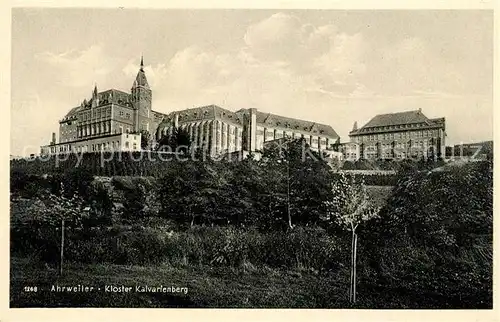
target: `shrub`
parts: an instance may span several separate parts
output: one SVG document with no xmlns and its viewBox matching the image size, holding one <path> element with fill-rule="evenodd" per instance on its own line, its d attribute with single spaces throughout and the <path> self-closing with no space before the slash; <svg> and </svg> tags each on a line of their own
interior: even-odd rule
<svg viewBox="0 0 500 322">
<path fill-rule="evenodd" d="M 133 264 L 144 265 L 168 262 L 173 265 L 181 265 L 186 264 L 237 267 L 250 264 L 255 267 L 268 267 L 285 269 L 294 268 L 314 269 L 320 271 L 336 270 L 348 259 L 348 250 L 340 239 L 329 236 L 326 232 L 320 229 L 298 228 L 291 232 L 274 232 L 262 233 L 255 230 L 244 231 L 231 227 L 195 227 L 183 232 L 172 232 L 166 229 L 145 228 L 138 225 L 131 228 L 115 226 L 110 229 L 67 230 L 65 257 L 68 261 L 91 263 L 100 263 L 107 262 L 119 264 Z M 26 234 L 20 235 L 18 231 L 11 235 L 15 250 L 20 255 L 27 255 L 35 251 L 37 245 L 47 245 L 45 259 L 50 258 L 53 262 L 58 260 L 60 232 L 53 229 L 51 233 L 33 235 L 21 242 L 20 238 L 24 238 Z"/>
</svg>

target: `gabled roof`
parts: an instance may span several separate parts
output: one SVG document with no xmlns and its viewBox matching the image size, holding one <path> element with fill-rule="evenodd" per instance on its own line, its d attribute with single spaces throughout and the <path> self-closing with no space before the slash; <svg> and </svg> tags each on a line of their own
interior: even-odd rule
<svg viewBox="0 0 500 322">
<path fill-rule="evenodd" d="M 99 101 L 99 106 L 104 105 L 111 103 L 126 106 L 130 104 L 130 94 L 119 90 L 114 89 L 110 89 L 97 94 Z M 79 106 L 73 108 L 65 115 L 63 119 L 66 119 L 76 115 L 80 111 L 84 109 L 89 108 L 92 104 L 92 99 L 86 100 Z"/>
<path fill-rule="evenodd" d="M 173 119 L 175 114 L 178 114 L 180 123 L 198 121 L 204 120 L 223 119 L 230 122 L 237 123 L 241 123 L 241 121 L 236 113 L 226 109 L 220 107 L 216 105 L 207 105 L 209 106 L 204 106 L 186 109 L 185 110 L 175 111 L 168 114 L 164 116 L 164 121 L 167 122 L 171 119 Z"/>
<path fill-rule="evenodd" d="M 277 115 L 269 113 L 265 113 L 257 111 L 256 117 L 257 119 L 257 123 L 270 126 L 283 128 L 288 129 L 291 131 L 314 132 L 320 134 L 326 135 L 332 137 L 339 137 L 338 135 L 332 127 L 328 125 L 319 123 L 292 118 Z"/>
<path fill-rule="evenodd" d="M 98 94 L 100 105 L 111 103 L 116 104 L 121 104 L 123 105 L 130 101 L 130 94 L 120 90 L 114 89 L 109 89 Z"/>
<path fill-rule="evenodd" d="M 402 112 L 397 113 L 381 114 L 377 115 L 371 119 L 368 123 L 364 125 L 361 129 L 367 128 L 387 126 L 396 125 L 408 124 L 421 123 L 428 123 L 429 119 L 419 110 Z"/>
<path fill-rule="evenodd" d="M 65 115 L 63 119 L 65 119 L 71 117 L 71 116 L 76 115 L 76 113 L 82 109 L 84 108 L 82 106 L 78 106 L 73 108 Z"/>
<path fill-rule="evenodd" d="M 169 113 L 169 114 L 164 117 L 159 127 L 163 128 L 166 126 L 170 126 L 175 114 L 179 114 L 179 123 L 207 120 L 220 119 L 237 124 L 243 124 L 244 115 L 248 115 L 249 111 L 248 109 L 241 109 L 235 112 L 223 108 L 216 105 L 208 105 L 210 106 L 197 107 Z M 311 132 L 315 134 L 339 138 L 338 135 L 331 126 L 319 123 L 280 116 L 269 113 L 265 113 L 256 111 L 256 117 L 257 123 L 274 127 L 279 127 L 291 131 Z"/>
<path fill-rule="evenodd" d="M 413 127 L 417 126 L 432 127 L 432 128 L 439 127 L 445 130 L 445 118 L 441 118 L 429 119 L 419 110 L 410 111 L 377 115 L 362 127 L 357 130 L 353 128 L 349 135 L 356 135 L 366 131 L 370 132 L 385 131 L 384 127 L 393 127 L 400 128 L 400 126 L 409 126 Z"/>
</svg>

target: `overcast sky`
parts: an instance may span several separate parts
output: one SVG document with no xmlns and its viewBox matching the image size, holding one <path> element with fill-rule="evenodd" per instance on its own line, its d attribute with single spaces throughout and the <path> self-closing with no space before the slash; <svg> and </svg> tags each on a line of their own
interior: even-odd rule
<svg viewBox="0 0 500 322">
<path fill-rule="evenodd" d="M 449 144 L 493 139 L 493 11 L 431 11 L 241 10 L 26 9 L 12 10 L 12 74 L 11 153 L 15 155 L 39 152 L 39 146 L 50 142 L 51 132 L 58 132 L 58 120 L 85 98 L 89 99 L 95 82 L 100 91 L 112 88 L 129 91 L 139 67 L 140 56 L 144 53 L 145 71 L 153 91 L 153 109 L 164 113 L 196 106 L 215 104 L 231 110 L 254 107 L 262 111 L 329 124 L 339 133 L 342 141 L 348 141 L 348 133 L 355 121 L 361 126 L 376 114 L 420 109 L 429 117 L 445 117 Z"/>
</svg>

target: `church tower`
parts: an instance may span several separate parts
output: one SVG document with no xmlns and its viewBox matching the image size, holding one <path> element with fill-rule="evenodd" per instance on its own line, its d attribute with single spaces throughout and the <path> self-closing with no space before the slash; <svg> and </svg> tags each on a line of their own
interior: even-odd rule
<svg viewBox="0 0 500 322">
<path fill-rule="evenodd" d="M 134 109 L 134 128 L 136 132 L 143 130 L 150 130 L 149 127 L 152 105 L 151 106 L 152 98 L 152 92 L 150 88 L 145 74 L 144 69 L 143 57 L 141 57 L 140 69 L 133 84 L 131 91 L 131 102 Z"/>
</svg>

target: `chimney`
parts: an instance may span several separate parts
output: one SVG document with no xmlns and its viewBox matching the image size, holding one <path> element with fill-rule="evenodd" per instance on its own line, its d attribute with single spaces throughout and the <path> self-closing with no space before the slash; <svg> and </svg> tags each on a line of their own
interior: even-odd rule
<svg viewBox="0 0 500 322">
<path fill-rule="evenodd" d="M 51 143 L 52 145 L 56 144 L 56 134 L 54 131 L 52 134 L 52 139 Z"/>
</svg>

